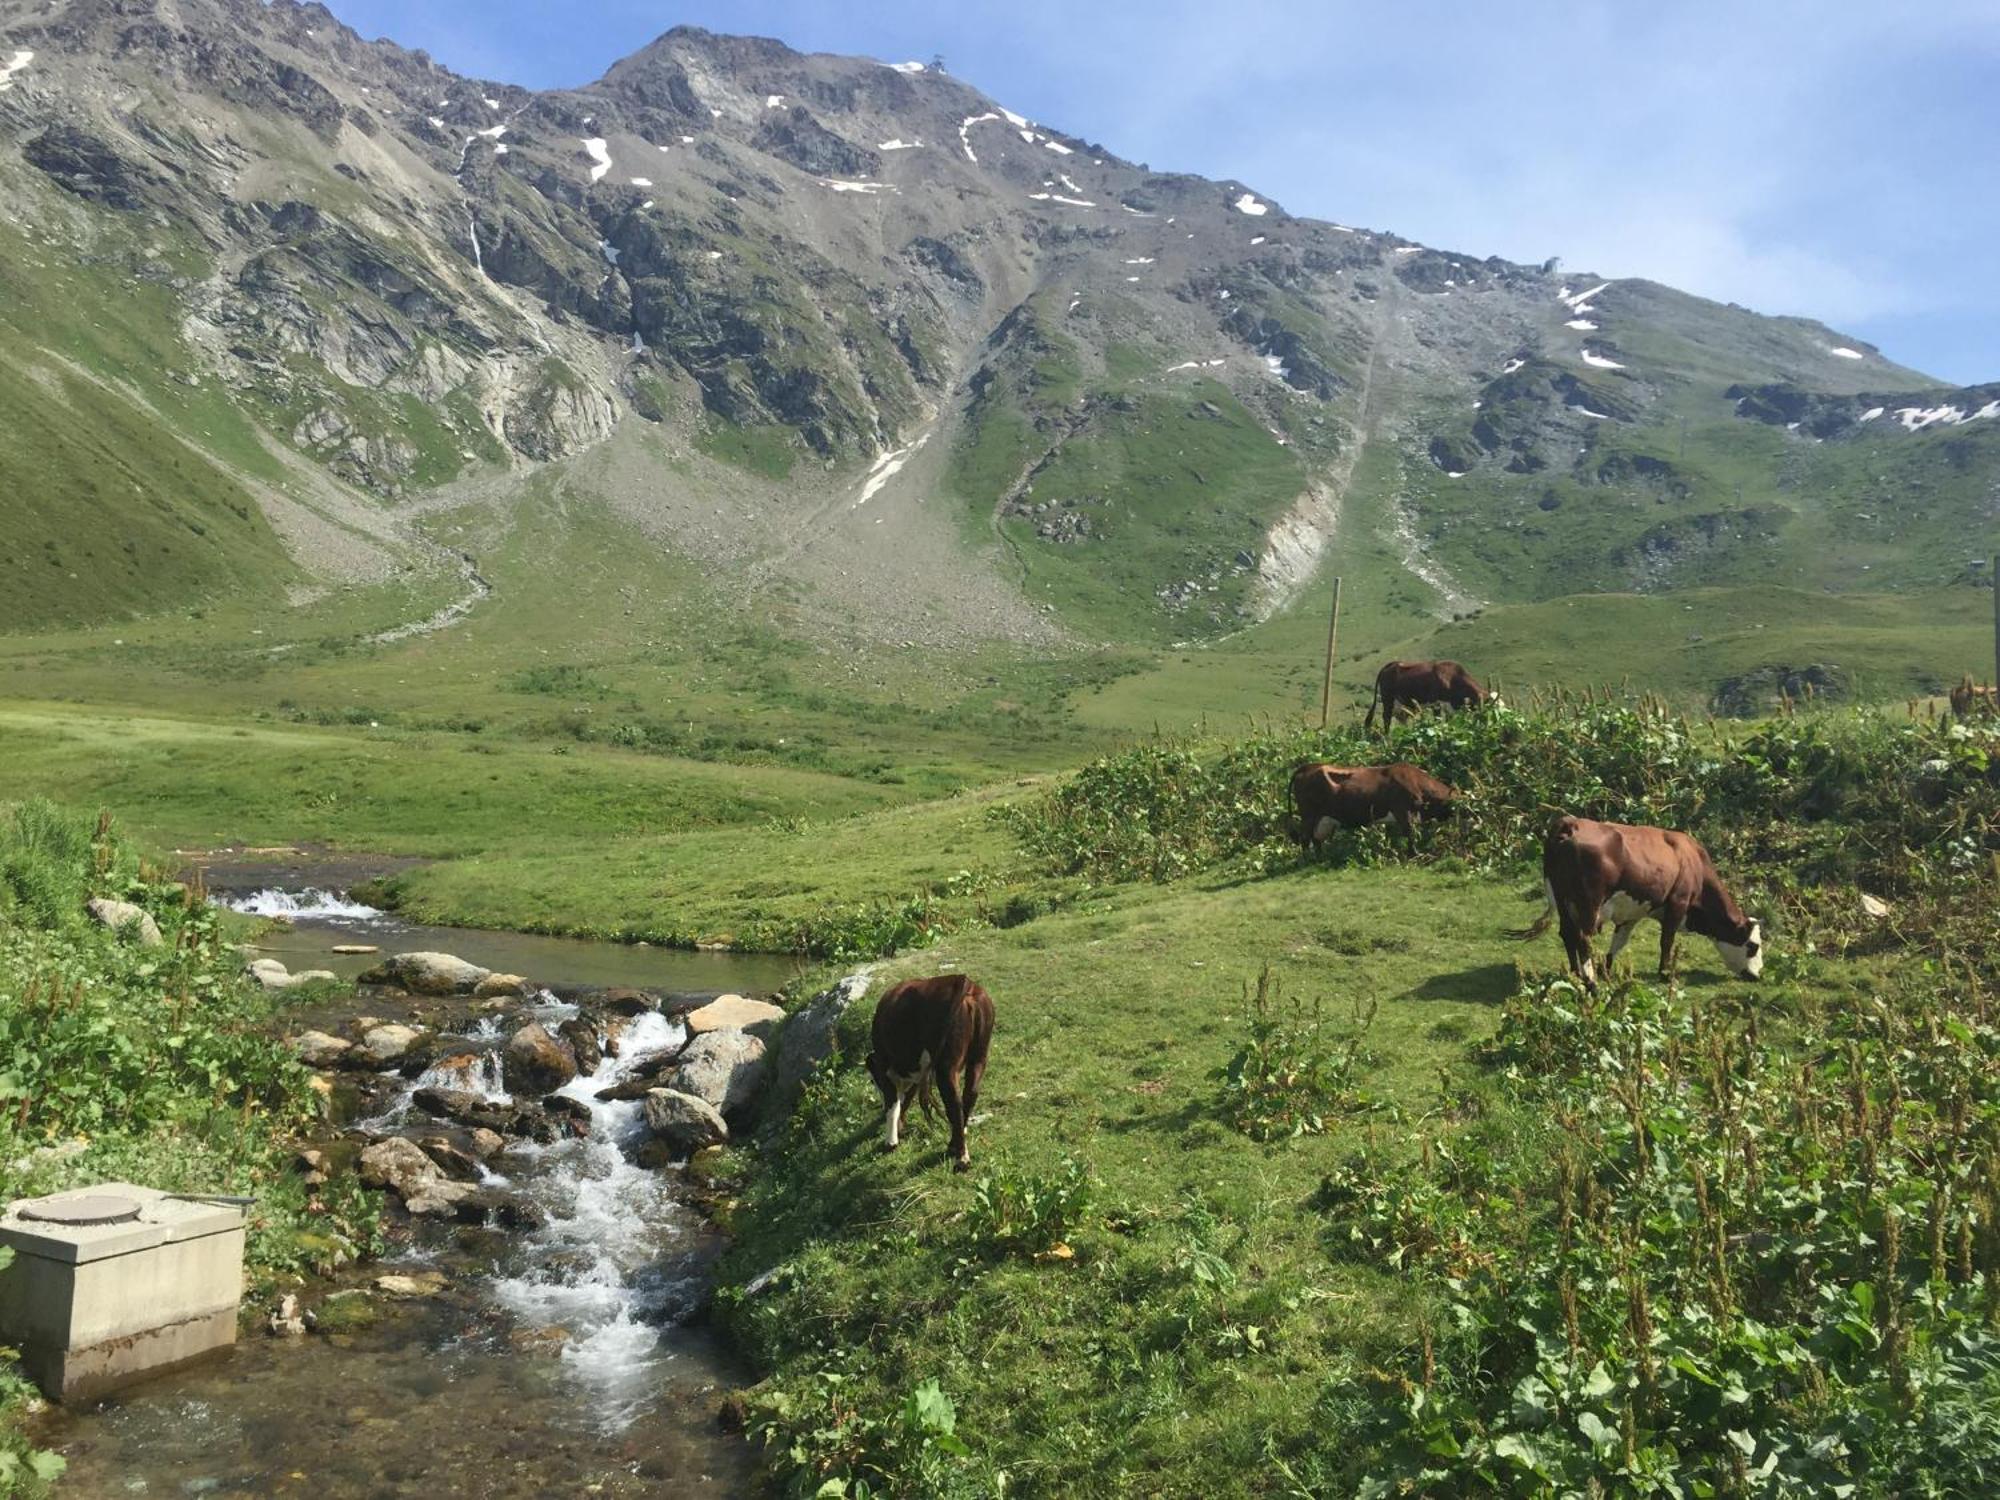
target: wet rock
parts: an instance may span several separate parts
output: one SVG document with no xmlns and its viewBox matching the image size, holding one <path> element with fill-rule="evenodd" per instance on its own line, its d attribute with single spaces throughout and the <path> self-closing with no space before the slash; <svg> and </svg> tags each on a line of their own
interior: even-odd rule
<svg viewBox="0 0 2000 1500">
<path fill-rule="evenodd" d="M 330 1164 L 325 1152 L 309 1148 L 300 1150 L 294 1157 L 294 1168 L 298 1171 L 305 1186 L 312 1187 L 320 1185 L 327 1181 L 330 1173 Z"/>
<path fill-rule="evenodd" d="M 594 1024 L 586 1017 L 580 1015 L 561 1022 L 557 1029 L 557 1035 L 568 1044 L 578 1072 L 585 1074 L 595 1073 L 603 1058 L 603 1050 Z"/>
<path fill-rule="evenodd" d="M 542 1108 L 548 1118 L 552 1119 L 569 1135 L 581 1137 L 591 1134 L 592 1120 L 589 1106 L 581 1100 L 558 1094 L 549 1096 L 542 1101 Z"/>
<path fill-rule="evenodd" d="M 616 1015 L 635 1017 L 661 1008 L 660 997 L 644 991 L 626 988 L 615 988 L 606 991 L 602 1001 L 604 1008 Z"/>
<path fill-rule="evenodd" d="M 640 1099 L 652 1089 L 660 1086 L 660 1079 L 677 1065 L 680 1052 L 666 1052 L 642 1060 L 634 1065 L 630 1075 L 617 1084 L 598 1091 L 594 1096 L 599 1102 Z"/>
<path fill-rule="evenodd" d="M 88 914 L 100 925 L 128 937 L 142 946 L 151 947 L 160 946 L 164 940 L 155 919 L 139 905 L 125 901 L 103 898 L 94 898 L 87 902 Z"/>
<path fill-rule="evenodd" d="M 309 1030 L 291 1039 L 291 1044 L 297 1056 L 308 1067 L 320 1069 L 340 1067 L 354 1045 L 346 1040 L 318 1030 Z"/>
<path fill-rule="evenodd" d="M 434 952 L 415 952 L 394 955 L 360 976 L 360 982 L 372 984 L 394 984 L 418 994 L 436 996 L 474 993 L 480 983 L 489 977 L 491 971 L 449 954 Z"/>
<path fill-rule="evenodd" d="M 424 1029 L 399 1023 L 383 1023 L 364 1030 L 349 1058 L 350 1064 L 356 1063 L 377 1068 L 391 1067 L 412 1057 L 429 1035 Z"/>
<path fill-rule="evenodd" d="M 754 1100 L 766 1072 L 766 1047 L 762 1039 L 741 1030 L 707 1032 L 692 1039 L 666 1077 L 668 1087 L 703 1099 L 727 1118 L 739 1116 Z"/>
<path fill-rule="evenodd" d="M 466 1201 L 480 1194 L 482 1190 L 471 1184 L 440 1178 L 421 1185 L 418 1191 L 404 1199 L 404 1207 L 412 1216 L 457 1216 Z M 473 1222 L 484 1222 L 483 1216 Z"/>
<path fill-rule="evenodd" d="M 329 970 L 309 970 L 291 973 L 281 961 L 266 957 L 252 960 L 243 971 L 266 991 L 282 991 L 313 983 L 338 982 L 338 977 Z"/>
<path fill-rule="evenodd" d="M 724 994 L 704 1005 L 690 1011 L 683 1018 L 690 1036 L 725 1029 L 736 1029 L 749 1032 L 767 1040 L 786 1015 L 781 1007 L 735 994 Z"/>
<path fill-rule="evenodd" d="M 390 1188 L 407 1201 L 413 1196 L 429 1190 L 442 1182 L 442 1171 L 415 1142 L 399 1137 L 389 1137 L 372 1143 L 361 1152 L 359 1162 L 360 1177 L 367 1185 Z"/>
<path fill-rule="evenodd" d="M 272 1337 L 293 1338 L 303 1337 L 307 1331 L 305 1319 L 301 1316 L 299 1300 L 295 1294 L 288 1293 L 283 1296 L 267 1318 L 267 1333 Z"/>
<path fill-rule="evenodd" d="M 577 1060 L 569 1045 L 552 1035 L 540 1023 L 530 1022 L 515 1032 L 506 1045 L 503 1060 L 503 1073 L 508 1089 L 517 1094 L 550 1094 L 577 1076 Z"/>
<path fill-rule="evenodd" d="M 838 1025 L 850 1006 L 866 992 L 870 980 L 866 974 L 852 974 L 816 995 L 785 1022 L 777 1039 L 773 1083 L 775 1097 L 782 1108 L 791 1108 L 808 1076 L 836 1050 Z"/>
<path fill-rule="evenodd" d="M 448 1289 L 449 1281 L 443 1273 L 425 1270 L 412 1273 L 394 1273 L 377 1276 L 374 1282 L 375 1289 L 387 1295 L 398 1298 L 415 1298 L 439 1295 Z"/>
<path fill-rule="evenodd" d="M 700 1097 L 670 1089 L 654 1089 L 645 1094 L 644 1120 L 654 1135 L 682 1156 L 707 1146 L 725 1143 L 729 1140 L 728 1126 L 716 1108 Z"/>
<path fill-rule="evenodd" d="M 332 1292 L 314 1309 L 305 1315 L 309 1326 L 315 1333 L 331 1337 L 362 1331 L 379 1321 L 381 1315 L 376 1303 L 362 1288 L 351 1288 Z"/>
<path fill-rule="evenodd" d="M 531 992 L 530 982 L 520 975 L 489 973 L 475 985 L 472 994 L 479 999 L 508 998 L 526 998 Z"/>
<path fill-rule="evenodd" d="M 447 1177 L 460 1181 L 476 1182 L 481 1170 L 479 1158 L 473 1153 L 462 1148 L 444 1136 L 430 1136 L 418 1139 L 417 1144 Z"/>
<path fill-rule="evenodd" d="M 624 1034 L 629 1027 L 631 1018 L 612 1014 L 604 1020 L 602 1028 L 602 1050 L 608 1056 L 617 1057 L 621 1051 Z"/>
<path fill-rule="evenodd" d="M 503 1133 L 511 1126 L 514 1111 L 509 1107 L 496 1105 L 481 1094 L 465 1089 L 426 1086 L 415 1091 L 411 1102 L 418 1108 L 434 1116 L 470 1126 L 481 1127 Z"/>
</svg>

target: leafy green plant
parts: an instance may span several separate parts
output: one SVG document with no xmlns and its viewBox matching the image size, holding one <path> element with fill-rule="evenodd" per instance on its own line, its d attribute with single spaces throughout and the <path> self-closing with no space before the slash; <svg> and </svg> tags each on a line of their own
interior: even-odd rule
<svg viewBox="0 0 2000 1500">
<path fill-rule="evenodd" d="M 1410 1371 L 1388 1390 L 1370 1493 L 1821 1495 L 1975 1493 L 1969 1478 L 2000 1462 L 2000 1427 L 1969 1393 L 2000 1389 L 2000 1234 L 1992 1210 L 2000 1198 L 2000 1040 L 1982 994 L 1931 977 L 1863 1005 L 1807 1006 L 1796 1035 L 1772 1042 L 1754 1012 L 1691 1006 L 1637 985 L 1597 1004 L 1562 982 L 1516 995 L 1485 1054 L 1528 1117 L 1547 1121 L 1473 1173 L 1429 1150 L 1415 1170 L 1349 1169 L 1321 1195 L 1334 1236 L 1429 1285 L 1443 1310 Z"/>
<path fill-rule="evenodd" d="M 1094 1204 L 1094 1182 L 1088 1167 L 1074 1157 L 1065 1155 L 1051 1172 L 1039 1173 L 1003 1162 L 988 1170 L 974 1183 L 966 1223 L 975 1241 L 1005 1253 L 1034 1256 L 1060 1251 L 1085 1223 Z"/>
<path fill-rule="evenodd" d="M 837 1358 L 788 1385 L 757 1394 L 748 1435 L 763 1447 L 785 1493 L 822 1500 L 885 1500 L 889 1497 L 928 1497 L 991 1492 L 972 1482 L 967 1463 L 973 1452 L 958 1434 L 957 1409 L 936 1378 L 923 1380 L 889 1411 L 864 1411 L 851 1400 L 851 1381 Z"/>
<path fill-rule="evenodd" d="M 1268 963 L 1259 974 L 1254 992 L 1246 995 L 1248 1036 L 1222 1073 L 1224 1109 L 1232 1125 L 1257 1140 L 1268 1141 L 1324 1132 L 1335 1117 L 1365 1107 L 1368 1099 L 1354 1085 L 1355 1074 L 1368 1060 L 1364 1042 L 1376 1016 L 1373 1004 L 1358 1008 L 1346 1026 L 1332 1026 L 1317 999 L 1309 1008 L 1296 1001 L 1286 1002 Z"/>
</svg>

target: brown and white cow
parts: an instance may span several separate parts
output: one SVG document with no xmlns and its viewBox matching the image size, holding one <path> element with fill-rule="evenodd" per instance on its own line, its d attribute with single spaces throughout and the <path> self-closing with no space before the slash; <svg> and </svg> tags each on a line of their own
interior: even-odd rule
<svg viewBox="0 0 2000 1500">
<path fill-rule="evenodd" d="M 886 1113 L 884 1150 L 897 1149 L 901 1127 L 912 1097 L 920 1098 L 928 1111 L 931 1085 L 935 1082 L 951 1131 L 948 1153 L 955 1170 L 964 1171 L 971 1165 L 965 1131 L 986 1065 L 994 1021 L 994 1005 L 986 990 L 962 973 L 902 981 L 883 994 L 874 1013 L 868 1068 L 882 1096 Z"/>
<path fill-rule="evenodd" d="M 1386 663 L 1378 672 L 1364 731 L 1372 728 L 1377 703 L 1383 710 L 1385 732 L 1393 726 L 1398 710 L 1404 707 L 1420 708 L 1441 703 L 1455 709 L 1483 705 L 1489 696 L 1483 686 L 1455 661 L 1395 661 Z"/>
<path fill-rule="evenodd" d="M 1976 684 L 1970 674 L 1966 674 L 1958 685 L 1954 686 L 1948 694 L 1951 709 L 1955 717 L 1963 719 L 1970 717 L 1977 711 L 1991 712 L 2000 706 L 2000 694 L 1992 684 Z"/>
<path fill-rule="evenodd" d="M 1413 841 L 1416 822 L 1453 816 L 1455 790 L 1412 764 L 1397 762 L 1379 766 L 1347 767 L 1306 761 L 1295 768 L 1289 788 L 1296 815 L 1293 834 L 1304 849 L 1324 843 L 1336 827 L 1354 829 L 1387 818 L 1395 818 L 1407 842 Z"/>
<path fill-rule="evenodd" d="M 1676 939 L 1682 928 L 1713 941 L 1726 966 L 1737 976 L 1755 979 L 1761 974 L 1765 954 L 1760 920 L 1746 917 L 1720 881 L 1710 856 L 1700 843 L 1684 833 L 1647 826 L 1614 824 L 1567 816 L 1554 825 L 1544 842 L 1543 868 L 1548 907 L 1524 937 L 1546 931 L 1552 917 L 1558 919 L 1571 970 L 1592 992 L 1597 987 L 1591 940 L 1604 922 L 1613 923 L 1614 935 L 1606 961 L 1607 973 L 1640 920 L 1653 917 L 1661 926 L 1660 973 L 1669 979 L 1674 972 Z"/>
</svg>

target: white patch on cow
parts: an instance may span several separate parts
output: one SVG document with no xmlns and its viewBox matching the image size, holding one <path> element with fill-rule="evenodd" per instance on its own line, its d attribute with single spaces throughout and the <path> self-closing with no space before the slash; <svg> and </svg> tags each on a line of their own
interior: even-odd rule
<svg viewBox="0 0 2000 1500">
<path fill-rule="evenodd" d="M 899 1146 L 899 1131 L 903 1100 L 900 1091 L 891 1099 L 888 1105 L 885 1118 L 885 1148 L 892 1150 Z"/>
<path fill-rule="evenodd" d="M 1330 816 L 1322 816 L 1313 827 L 1312 840 L 1315 844 L 1324 842 L 1329 839 L 1337 826 L 1334 819 Z"/>
<path fill-rule="evenodd" d="M 1655 914 L 1655 908 L 1634 898 L 1625 892 L 1619 891 L 1611 894 L 1600 909 L 1600 920 L 1619 926 L 1628 926 Z"/>
<path fill-rule="evenodd" d="M 1761 976 L 1764 960 L 1763 932 L 1760 919 L 1752 919 L 1747 942 L 1741 945 L 1714 939 L 1717 952 L 1734 975 L 1755 980 Z"/>
</svg>

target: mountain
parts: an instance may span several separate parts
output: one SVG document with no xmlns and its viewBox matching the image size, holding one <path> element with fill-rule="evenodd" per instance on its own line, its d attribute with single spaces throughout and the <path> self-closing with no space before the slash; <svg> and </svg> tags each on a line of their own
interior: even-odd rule
<svg viewBox="0 0 2000 1500">
<path fill-rule="evenodd" d="M 84 624 L 250 597 L 283 603 L 460 569 L 555 496 L 598 504 L 631 537 L 829 631 L 894 641 L 1161 644 L 1222 638 L 1281 611 L 1329 557 L 1394 572 L 1433 617 L 1590 592 L 1721 586 L 1826 590 L 1939 587 L 1967 575 L 1967 537 L 2000 507 L 2000 389 L 1951 390 L 1818 323 L 1723 306 L 1659 286 L 1434 249 L 1387 232 L 1296 217 L 1249 184 L 1154 171 L 918 63 L 796 53 L 778 42 L 675 29 L 580 90 L 540 92 L 457 75 L 422 53 L 356 35 L 323 6 L 283 0 L 0 0 L 0 423 L 0 568 L 17 628 Z"/>
</svg>

